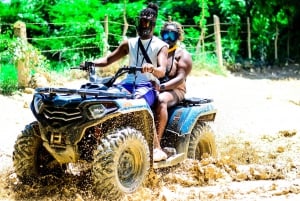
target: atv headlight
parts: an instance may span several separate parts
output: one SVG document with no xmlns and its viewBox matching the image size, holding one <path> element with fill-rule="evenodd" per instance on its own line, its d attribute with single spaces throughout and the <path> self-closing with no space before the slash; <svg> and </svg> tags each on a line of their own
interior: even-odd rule
<svg viewBox="0 0 300 201">
<path fill-rule="evenodd" d="M 34 108 L 37 114 L 41 114 L 43 112 L 44 104 L 41 98 L 39 97 L 35 97 L 33 103 L 34 101 Z"/>
<path fill-rule="evenodd" d="M 88 107 L 88 110 L 91 118 L 94 119 L 100 118 L 105 114 L 105 110 L 106 108 L 101 104 L 94 104 L 96 105 L 92 105 Z"/>
</svg>

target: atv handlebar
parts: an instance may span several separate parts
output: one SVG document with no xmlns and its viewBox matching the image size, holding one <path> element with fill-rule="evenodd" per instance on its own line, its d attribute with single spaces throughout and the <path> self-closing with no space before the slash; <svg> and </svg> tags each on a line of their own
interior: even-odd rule
<svg viewBox="0 0 300 201">
<path fill-rule="evenodd" d="M 118 71 L 117 70 L 116 75 L 121 74 L 127 73 L 130 74 L 135 74 L 136 72 L 140 72 L 142 71 L 142 67 L 130 66 L 122 66 L 124 67 L 120 67 Z"/>
<path fill-rule="evenodd" d="M 86 63 L 85 61 L 83 66 L 82 64 L 78 67 L 72 67 L 69 69 L 76 69 L 85 71 L 89 72 L 93 71 L 92 70 L 95 66 L 96 65 L 92 62 L 90 62 L 86 61 Z"/>
<path fill-rule="evenodd" d="M 119 69 L 116 74 L 121 73 L 125 73 L 134 74 L 139 71 L 140 72 L 142 71 L 142 67 L 132 66 L 125 66 L 125 65 L 120 68 Z M 78 66 L 80 67 L 72 67 L 69 69 L 76 69 L 85 71 L 90 72 L 94 71 L 95 63 L 88 61 L 87 61 L 83 63 L 85 64 L 83 65 Z"/>
<path fill-rule="evenodd" d="M 110 78 L 106 82 L 100 81 L 102 79 L 98 79 L 95 69 L 95 63 L 87 61 L 86 62 L 85 62 L 78 67 L 72 67 L 69 69 L 76 69 L 86 71 L 89 73 L 89 78 L 91 82 L 95 83 L 99 83 L 99 81 L 103 84 L 108 87 L 111 87 L 118 77 L 119 77 L 126 73 L 129 74 L 135 74 L 138 72 L 142 72 L 142 67 L 132 66 L 125 66 L 125 65 L 119 68 L 115 75 Z"/>
<path fill-rule="evenodd" d="M 117 72 L 115 74 L 110 80 L 110 81 L 105 84 L 107 87 L 111 87 L 118 77 L 119 77 L 126 73 L 131 74 L 136 74 L 136 72 L 140 71 L 140 72 L 142 71 L 142 67 L 130 66 L 124 66 L 120 68 L 119 68 Z"/>
</svg>

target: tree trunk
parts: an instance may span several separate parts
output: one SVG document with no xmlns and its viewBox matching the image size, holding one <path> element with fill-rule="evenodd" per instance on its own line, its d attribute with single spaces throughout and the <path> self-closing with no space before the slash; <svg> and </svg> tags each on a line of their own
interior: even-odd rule
<svg viewBox="0 0 300 201">
<path fill-rule="evenodd" d="M 276 30 L 274 44 L 274 58 L 277 63 L 278 60 L 278 43 L 279 31 L 277 23 L 276 26 Z"/>
<path fill-rule="evenodd" d="M 247 17 L 247 32 L 248 38 L 247 36 L 248 48 L 248 58 L 250 59 L 252 58 L 251 47 L 251 28 L 250 19 L 251 18 Z"/>
</svg>

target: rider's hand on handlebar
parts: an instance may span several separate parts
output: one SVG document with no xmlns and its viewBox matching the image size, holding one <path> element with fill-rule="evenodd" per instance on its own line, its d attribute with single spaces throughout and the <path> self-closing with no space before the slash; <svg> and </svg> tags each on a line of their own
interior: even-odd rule
<svg viewBox="0 0 300 201">
<path fill-rule="evenodd" d="M 85 70 L 85 71 L 89 69 L 86 69 L 85 61 L 84 63 L 83 61 L 80 65 L 80 69 Z"/>
<path fill-rule="evenodd" d="M 154 69 L 154 66 L 153 65 L 148 63 L 144 63 L 142 67 L 142 73 L 144 73 L 148 72 L 149 73 L 153 73 Z"/>
<path fill-rule="evenodd" d="M 82 62 L 80 65 L 80 69 L 84 70 L 85 71 L 89 71 L 92 66 L 94 65 L 93 62 L 85 61 L 86 62 Z"/>
</svg>

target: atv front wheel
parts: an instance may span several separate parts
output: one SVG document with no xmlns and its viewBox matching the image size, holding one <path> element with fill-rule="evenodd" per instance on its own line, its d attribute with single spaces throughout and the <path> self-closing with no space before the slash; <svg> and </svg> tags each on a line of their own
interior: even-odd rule
<svg viewBox="0 0 300 201">
<path fill-rule="evenodd" d="M 150 163 L 150 154 L 147 142 L 142 134 L 138 131 L 132 128 L 125 128 L 113 131 L 102 140 L 94 156 L 93 172 L 95 188 L 100 197 L 110 200 L 118 200 L 126 193 L 131 193 L 137 190 L 141 186 L 148 174 Z"/>
<path fill-rule="evenodd" d="M 190 139 L 188 150 L 188 158 L 200 160 L 202 159 L 203 154 L 207 153 L 208 155 L 212 156 L 216 156 L 216 150 L 215 137 L 213 132 L 210 126 L 205 124 L 206 123 L 196 123 L 195 127 L 193 129 L 191 134 Z"/>
<path fill-rule="evenodd" d="M 14 146 L 13 157 L 13 164 L 15 172 L 18 177 L 22 182 L 27 183 L 31 183 L 35 179 L 41 176 L 49 174 L 60 176 L 63 172 L 63 170 L 54 159 L 46 150 L 42 145 L 42 141 L 38 134 L 39 130 L 37 122 L 33 122 L 25 127 L 21 135 L 19 135 L 16 141 Z"/>
</svg>

